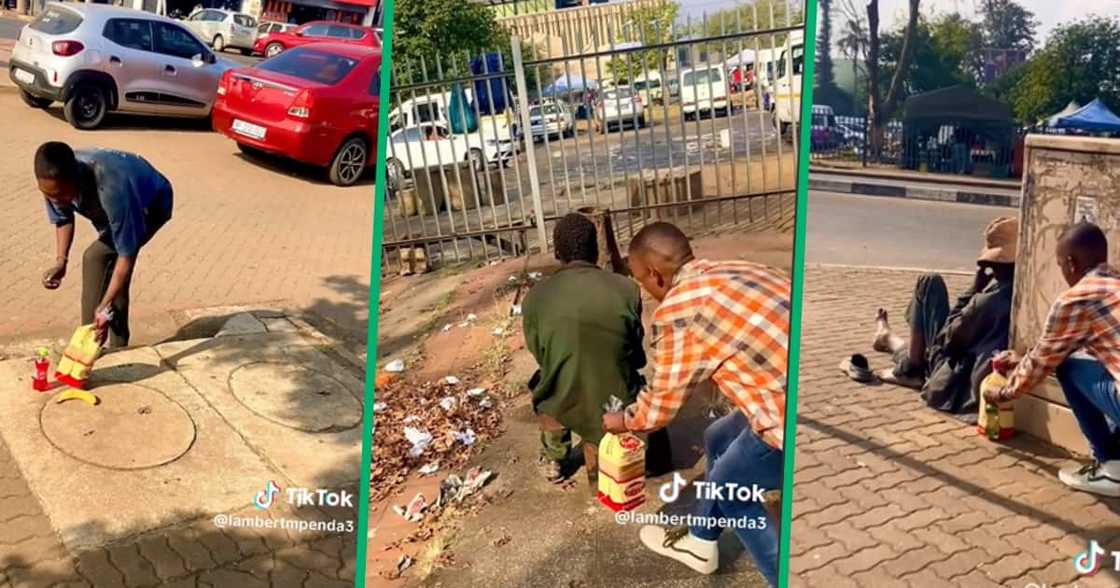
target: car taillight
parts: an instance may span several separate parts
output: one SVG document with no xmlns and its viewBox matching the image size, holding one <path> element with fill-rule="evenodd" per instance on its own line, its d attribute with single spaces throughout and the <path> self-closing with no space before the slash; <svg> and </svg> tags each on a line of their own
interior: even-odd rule
<svg viewBox="0 0 1120 588">
<path fill-rule="evenodd" d="M 52 43 L 52 51 L 55 55 L 65 57 L 76 55 L 84 49 L 84 45 L 77 41 L 63 40 L 65 41 L 56 41 Z"/>
<path fill-rule="evenodd" d="M 232 70 L 227 70 L 222 76 L 217 87 L 216 94 L 219 96 L 225 96 L 229 88 L 230 81 L 232 78 Z"/>
<path fill-rule="evenodd" d="M 313 98 L 311 92 L 305 89 L 298 93 L 288 111 L 288 115 L 295 118 L 306 119 L 310 118 L 311 111 L 313 104 Z"/>
</svg>

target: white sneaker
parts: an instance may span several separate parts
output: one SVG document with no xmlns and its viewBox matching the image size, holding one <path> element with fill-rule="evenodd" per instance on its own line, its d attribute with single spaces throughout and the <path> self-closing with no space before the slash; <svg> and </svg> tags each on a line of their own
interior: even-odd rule
<svg viewBox="0 0 1120 588">
<path fill-rule="evenodd" d="M 1120 461 L 1113 460 L 1102 463 L 1094 461 L 1080 468 L 1074 467 L 1062 469 L 1059 473 L 1059 479 L 1068 486 L 1075 489 L 1096 494 L 1112 497 L 1120 497 Z"/>
<path fill-rule="evenodd" d="M 683 563 L 701 574 L 712 574 L 718 569 L 718 546 L 716 541 L 703 540 L 690 534 L 687 528 L 667 529 L 651 525 L 641 527 L 639 535 L 642 542 L 645 546 L 656 553 L 673 559 Z"/>
</svg>

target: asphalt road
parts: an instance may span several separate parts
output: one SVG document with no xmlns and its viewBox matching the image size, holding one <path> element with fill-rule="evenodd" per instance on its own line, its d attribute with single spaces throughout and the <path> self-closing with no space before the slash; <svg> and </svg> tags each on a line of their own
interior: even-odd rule
<svg viewBox="0 0 1120 588">
<path fill-rule="evenodd" d="M 970 271 L 975 270 L 975 259 L 983 243 L 983 230 L 991 220 L 1000 216 L 1017 216 L 1017 211 L 1011 208 L 912 200 L 811 191 L 808 200 L 806 261 L 812 263 Z"/>
</svg>

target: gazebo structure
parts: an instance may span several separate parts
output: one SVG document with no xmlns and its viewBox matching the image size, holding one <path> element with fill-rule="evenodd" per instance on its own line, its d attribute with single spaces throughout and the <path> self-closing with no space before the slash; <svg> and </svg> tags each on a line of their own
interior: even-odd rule
<svg viewBox="0 0 1120 588">
<path fill-rule="evenodd" d="M 983 96 L 973 89 L 965 86 L 954 86 L 912 96 L 903 105 L 903 133 L 901 149 L 900 166 L 907 169 L 921 169 L 934 172 L 997 177 L 1010 176 L 1016 126 L 1010 107 L 1005 103 Z"/>
</svg>

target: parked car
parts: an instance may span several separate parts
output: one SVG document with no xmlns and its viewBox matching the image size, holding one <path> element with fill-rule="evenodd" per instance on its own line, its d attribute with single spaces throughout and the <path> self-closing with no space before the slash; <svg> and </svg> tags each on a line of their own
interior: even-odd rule
<svg viewBox="0 0 1120 588">
<path fill-rule="evenodd" d="M 813 104 L 812 109 L 812 120 L 810 136 L 812 150 L 828 150 L 836 148 L 843 143 L 842 134 L 837 126 L 833 108 L 828 105 Z"/>
<path fill-rule="evenodd" d="M 372 28 L 329 21 L 313 21 L 292 29 L 269 33 L 257 38 L 253 47 L 253 54 L 272 57 L 287 49 L 313 43 L 328 41 L 328 42 L 352 44 L 380 48 L 381 44 L 378 34 Z"/>
<path fill-rule="evenodd" d="M 728 83 L 726 73 L 721 65 L 704 65 L 693 68 L 680 70 L 680 97 L 682 105 L 682 112 L 686 119 L 705 113 L 713 114 L 717 111 L 728 112 L 730 105 L 728 98 Z"/>
<path fill-rule="evenodd" d="M 150 115 L 205 118 L 211 114 L 219 78 L 235 64 L 218 58 L 202 41 L 176 21 L 147 12 L 93 3 L 50 3 L 39 17 L 23 28 L 11 54 L 8 74 L 18 87 L 25 103 L 36 108 L 45 108 L 54 102 L 63 102 L 66 120 L 77 129 L 93 129 L 100 126 L 108 112 Z"/>
<path fill-rule="evenodd" d="M 258 25 L 257 32 L 257 38 L 274 33 L 285 32 L 294 28 L 298 25 L 273 21 L 263 21 Z"/>
<path fill-rule="evenodd" d="M 257 22 L 252 16 L 242 13 L 218 9 L 205 9 L 194 13 L 184 21 L 187 27 L 212 47 L 217 53 L 229 48 L 237 49 L 245 55 L 250 55 L 257 38 Z"/>
<path fill-rule="evenodd" d="M 222 76 L 212 118 L 214 129 L 235 141 L 243 152 L 250 154 L 265 152 L 324 168 L 331 182 L 344 187 L 356 183 L 367 168 L 373 165 L 377 134 L 381 53 L 379 48 L 333 43 L 319 43 L 286 51 L 254 66 L 233 69 Z"/>
<path fill-rule="evenodd" d="M 534 140 L 538 140 L 546 136 L 561 135 L 567 137 L 572 135 L 574 131 L 574 117 L 570 109 L 564 101 L 552 99 L 546 99 L 539 104 L 531 106 L 529 110 L 530 132 Z"/>
<path fill-rule="evenodd" d="M 644 104 L 648 104 L 661 103 L 664 99 L 664 88 L 662 78 L 658 70 L 650 70 L 643 73 L 630 84 L 631 88 L 641 96 Z"/>
<path fill-rule="evenodd" d="M 389 185 L 399 186 L 406 174 L 411 175 L 414 171 L 447 165 L 458 162 L 470 162 L 473 169 L 482 170 L 497 164 L 508 164 L 517 152 L 513 140 L 500 140 L 484 138 L 479 132 L 463 134 L 452 134 L 445 123 L 434 121 L 394 130 L 390 135 L 390 144 L 387 154 L 387 173 Z"/>
<path fill-rule="evenodd" d="M 595 129 L 605 135 L 613 124 L 621 128 L 628 124 L 641 128 L 645 126 L 644 108 L 641 97 L 628 86 L 621 86 L 604 90 L 598 95 L 593 113 Z"/>
<path fill-rule="evenodd" d="M 453 96 L 451 90 L 440 93 L 435 93 L 411 96 L 389 112 L 390 133 L 402 128 L 414 127 L 427 122 L 439 122 L 448 127 L 452 127 L 450 113 Z M 477 122 L 478 132 L 487 140 L 507 141 L 520 136 L 515 119 L 508 110 L 502 113 L 479 116 Z M 475 104 L 475 97 L 473 88 L 464 88 L 464 97 L 469 105 Z M 507 99 L 507 103 L 516 103 L 511 94 Z"/>
</svg>

